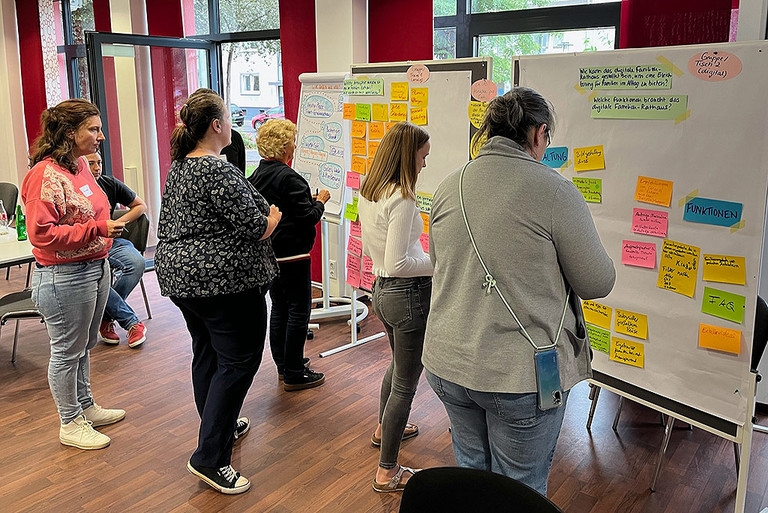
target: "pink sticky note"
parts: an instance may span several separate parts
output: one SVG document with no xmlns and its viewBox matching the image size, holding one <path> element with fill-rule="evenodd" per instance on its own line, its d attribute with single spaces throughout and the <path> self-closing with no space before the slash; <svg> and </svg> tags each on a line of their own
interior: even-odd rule
<svg viewBox="0 0 768 513">
<path fill-rule="evenodd" d="M 656 264 L 656 244 L 654 243 L 626 240 L 622 240 L 622 264 L 642 267 L 647 268 L 654 268 Z"/>
<path fill-rule="evenodd" d="M 354 237 L 350 236 L 348 243 L 348 248 L 347 246 L 348 251 L 360 257 L 362 256 L 362 241 Z"/>
<path fill-rule="evenodd" d="M 350 223 L 350 235 L 357 237 L 362 237 L 361 229 L 361 225 L 360 221 L 355 221 Z"/>
<path fill-rule="evenodd" d="M 361 270 L 361 258 L 358 256 L 348 252 L 347 259 L 347 270 Z"/>
<path fill-rule="evenodd" d="M 375 280 L 375 275 L 368 273 L 363 273 L 361 280 L 360 287 L 367 290 L 372 290 L 372 287 Z"/>
<path fill-rule="evenodd" d="M 359 189 L 360 185 L 360 179 L 361 175 L 359 173 L 348 171 L 346 179 L 346 185 L 351 188 L 355 189 Z"/>
<path fill-rule="evenodd" d="M 429 234 L 427 233 L 422 233 L 419 239 L 423 249 L 425 253 L 429 253 Z"/>
<path fill-rule="evenodd" d="M 367 256 L 363 256 L 362 262 L 362 266 L 363 272 L 370 273 L 372 273 L 373 268 L 373 264 L 372 260 L 368 257 Z"/>
<path fill-rule="evenodd" d="M 633 208 L 632 231 L 634 233 L 656 236 L 666 238 L 668 225 L 668 212 L 647 209 Z"/>
<path fill-rule="evenodd" d="M 347 273 L 347 277 L 346 282 L 351 286 L 356 288 L 360 288 L 361 276 L 361 272 L 358 270 L 349 269 Z"/>
</svg>

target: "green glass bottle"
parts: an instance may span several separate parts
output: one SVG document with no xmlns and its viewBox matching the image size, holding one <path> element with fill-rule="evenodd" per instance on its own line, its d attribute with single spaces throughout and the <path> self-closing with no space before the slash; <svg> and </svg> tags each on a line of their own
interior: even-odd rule
<svg viewBox="0 0 768 513">
<path fill-rule="evenodd" d="M 26 219 L 22 211 L 22 208 L 20 204 L 17 204 L 16 213 L 16 224 L 17 240 L 22 241 L 27 240 L 28 236 L 27 235 Z"/>
</svg>

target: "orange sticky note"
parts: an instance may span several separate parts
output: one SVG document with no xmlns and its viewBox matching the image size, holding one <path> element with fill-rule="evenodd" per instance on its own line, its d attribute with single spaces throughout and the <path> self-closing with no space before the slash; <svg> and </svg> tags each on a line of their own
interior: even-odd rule
<svg viewBox="0 0 768 513">
<path fill-rule="evenodd" d="M 372 106 L 372 120 L 385 122 L 389 121 L 389 104 L 381 104 L 373 103 Z"/>
<path fill-rule="evenodd" d="M 409 82 L 393 82 L 390 87 L 391 87 L 390 101 L 407 101 L 409 97 Z"/>
<path fill-rule="evenodd" d="M 420 214 L 423 220 L 423 233 L 429 233 L 429 215 L 426 214 L 422 212 L 420 212 Z"/>
<path fill-rule="evenodd" d="M 379 146 L 380 145 L 380 141 L 369 141 L 368 144 L 368 152 L 370 157 L 372 158 L 374 157 Z"/>
<path fill-rule="evenodd" d="M 353 103 L 343 103 L 343 119 L 354 120 L 356 113 L 356 105 Z"/>
<path fill-rule="evenodd" d="M 403 103 L 404 104 L 400 104 L 394 103 L 390 105 L 390 121 L 407 121 L 407 117 L 408 105 Z"/>
<path fill-rule="evenodd" d="M 741 330 L 732 329 L 705 324 L 700 324 L 699 333 L 699 347 L 727 352 L 735 354 L 740 354 L 741 338 Z"/>
<path fill-rule="evenodd" d="M 351 143 L 352 155 L 367 156 L 367 146 L 365 138 L 352 138 Z"/>
<path fill-rule="evenodd" d="M 385 123 L 385 133 L 389 131 L 396 123 L 397 122 L 389 122 Z"/>
<path fill-rule="evenodd" d="M 428 87 L 412 87 L 410 93 L 411 97 L 410 99 L 410 103 L 412 107 L 426 107 L 428 104 Z"/>
<path fill-rule="evenodd" d="M 369 135 L 369 139 L 373 139 L 377 140 L 382 138 L 385 132 L 384 123 L 378 122 L 370 122 L 368 129 Z"/>
<path fill-rule="evenodd" d="M 637 201 L 659 205 L 669 207 L 671 203 L 672 192 L 673 188 L 673 182 L 665 180 L 642 176 L 638 176 L 636 190 L 634 199 Z"/>
<path fill-rule="evenodd" d="M 351 170 L 357 173 L 362 174 L 366 174 L 366 159 L 362 157 L 356 156 L 352 156 L 351 161 Z"/>
<path fill-rule="evenodd" d="M 419 126 L 423 126 L 428 124 L 427 115 L 427 107 L 417 107 L 415 108 L 411 108 L 411 123 Z"/>
<path fill-rule="evenodd" d="M 366 137 L 366 127 L 367 123 L 363 121 L 352 121 L 351 126 L 350 133 L 351 137 L 355 138 Z"/>
</svg>

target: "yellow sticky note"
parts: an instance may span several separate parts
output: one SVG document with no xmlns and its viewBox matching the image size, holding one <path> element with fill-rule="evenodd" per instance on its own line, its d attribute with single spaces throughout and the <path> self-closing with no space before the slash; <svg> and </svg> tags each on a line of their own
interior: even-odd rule
<svg viewBox="0 0 768 513">
<path fill-rule="evenodd" d="M 384 122 L 389 121 L 389 104 L 381 104 L 373 103 L 372 106 L 372 121 L 380 121 Z"/>
<path fill-rule="evenodd" d="M 727 352 L 735 354 L 740 354 L 741 340 L 741 330 L 732 329 L 705 324 L 700 324 L 699 331 L 699 347 Z"/>
<path fill-rule="evenodd" d="M 373 139 L 377 140 L 382 138 L 385 132 L 384 123 L 378 122 L 370 122 L 368 129 L 369 135 L 369 139 Z"/>
<path fill-rule="evenodd" d="M 407 101 L 409 98 L 409 82 L 392 82 L 391 85 L 390 97 L 390 101 Z"/>
<path fill-rule="evenodd" d="M 745 285 L 746 281 L 746 272 L 745 257 L 722 255 L 703 254 L 703 280 L 707 281 Z"/>
<path fill-rule="evenodd" d="M 356 105 L 353 103 L 343 103 L 343 119 L 351 120 L 355 120 L 356 109 Z"/>
<path fill-rule="evenodd" d="M 700 248 L 693 246 L 666 239 L 663 244 L 659 266 L 659 273 L 657 283 L 657 287 L 679 293 L 689 297 L 693 297 L 696 285 L 699 262 Z"/>
<path fill-rule="evenodd" d="M 390 105 L 390 120 L 394 122 L 401 121 L 407 121 L 407 115 L 408 105 L 403 103 L 404 104 L 398 104 L 394 103 Z"/>
<path fill-rule="evenodd" d="M 603 145 L 597 145 L 597 146 L 574 148 L 575 171 L 584 171 L 605 169 L 605 162 Z"/>
<path fill-rule="evenodd" d="M 473 100 L 469 102 L 468 111 L 469 120 L 474 127 L 479 129 L 484 119 L 486 110 L 487 108 L 488 102 L 476 101 Z"/>
<path fill-rule="evenodd" d="M 419 212 L 423 220 L 423 233 L 429 233 L 429 215 L 423 212 Z"/>
<path fill-rule="evenodd" d="M 352 155 L 365 156 L 368 154 L 366 140 L 363 138 L 352 138 L 351 145 Z"/>
<path fill-rule="evenodd" d="M 391 129 L 396 123 L 397 122 L 388 122 L 384 124 L 385 129 L 385 133 Z"/>
<path fill-rule="evenodd" d="M 412 87 L 410 93 L 410 103 L 412 107 L 427 107 L 428 103 L 428 87 Z"/>
<path fill-rule="evenodd" d="M 609 356 L 610 360 L 640 368 L 644 368 L 644 344 L 615 337 L 612 336 Z"/>
<path fill-rule="evenodd" d="M 414 125 L 424 126 L 428 124 L 427 115 L 427 107 L 416 107 L 411 109 L 411 123 L 416 124 Z"/>
<path fill-rule="evenodd" d="M 643 339 L 647 339 L 647 316 L 643 314 L 622 310 L 617 308 L 616 311 L 614 331 L 624 334 Z"/>
<path fill-rule="evenodd" d="M 351 137 L 355 138 L 366 137 L 366 122 L 362 121 L 352 121 L 351 126 L 350 133 Z"/>
<path fill-rule="evenodd" d="M 612 308 L 606 306 L 596 302 L 588 300 L 582 300 L 582 307 L 585 320 L 587 323 L 595 325 L 607 330 L 611 329 Z"/>
<path fill-rule="evenodd" d="M 377 150 L 380 144 L 380 141 L 369 141 L 368 144 L 368 154 L 372 159 L 375 155 Z"/>
<path fill-rule="evenodd" d="M 357 173 L 362 174 L 366 174 L 366 159 L 362 157 L 356 156 L 352 156 L 351 161 L 351 170 Z"/>
<path fill-rule="evenodd" d="M 674 182 L 650 177 L 638 176 L 638 179 L 634 199 L 637 201 L 659 205 L 669 207 L 671 203 L 673 184 Z"/>
</svg>

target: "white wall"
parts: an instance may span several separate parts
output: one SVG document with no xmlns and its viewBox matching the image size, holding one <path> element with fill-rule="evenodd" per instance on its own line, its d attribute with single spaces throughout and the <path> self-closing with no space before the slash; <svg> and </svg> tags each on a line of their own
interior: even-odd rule
<svg viewBox="0 0 768 513">
<path fill-rule="evenodd" d="M 18 35 L 15 2 L 3 1 L 0 5 L 0 27 L 2 34 L 0 45 L 0 118 L 5 120 L 4 136 L 0 138 L 0 181 L 12 182 L 20 186 L 21 182 L 27 171 L 27 150 L 28 146 L 25 119 L 24 115 L 19 52 L 19 40 Z"/>
</svg>

